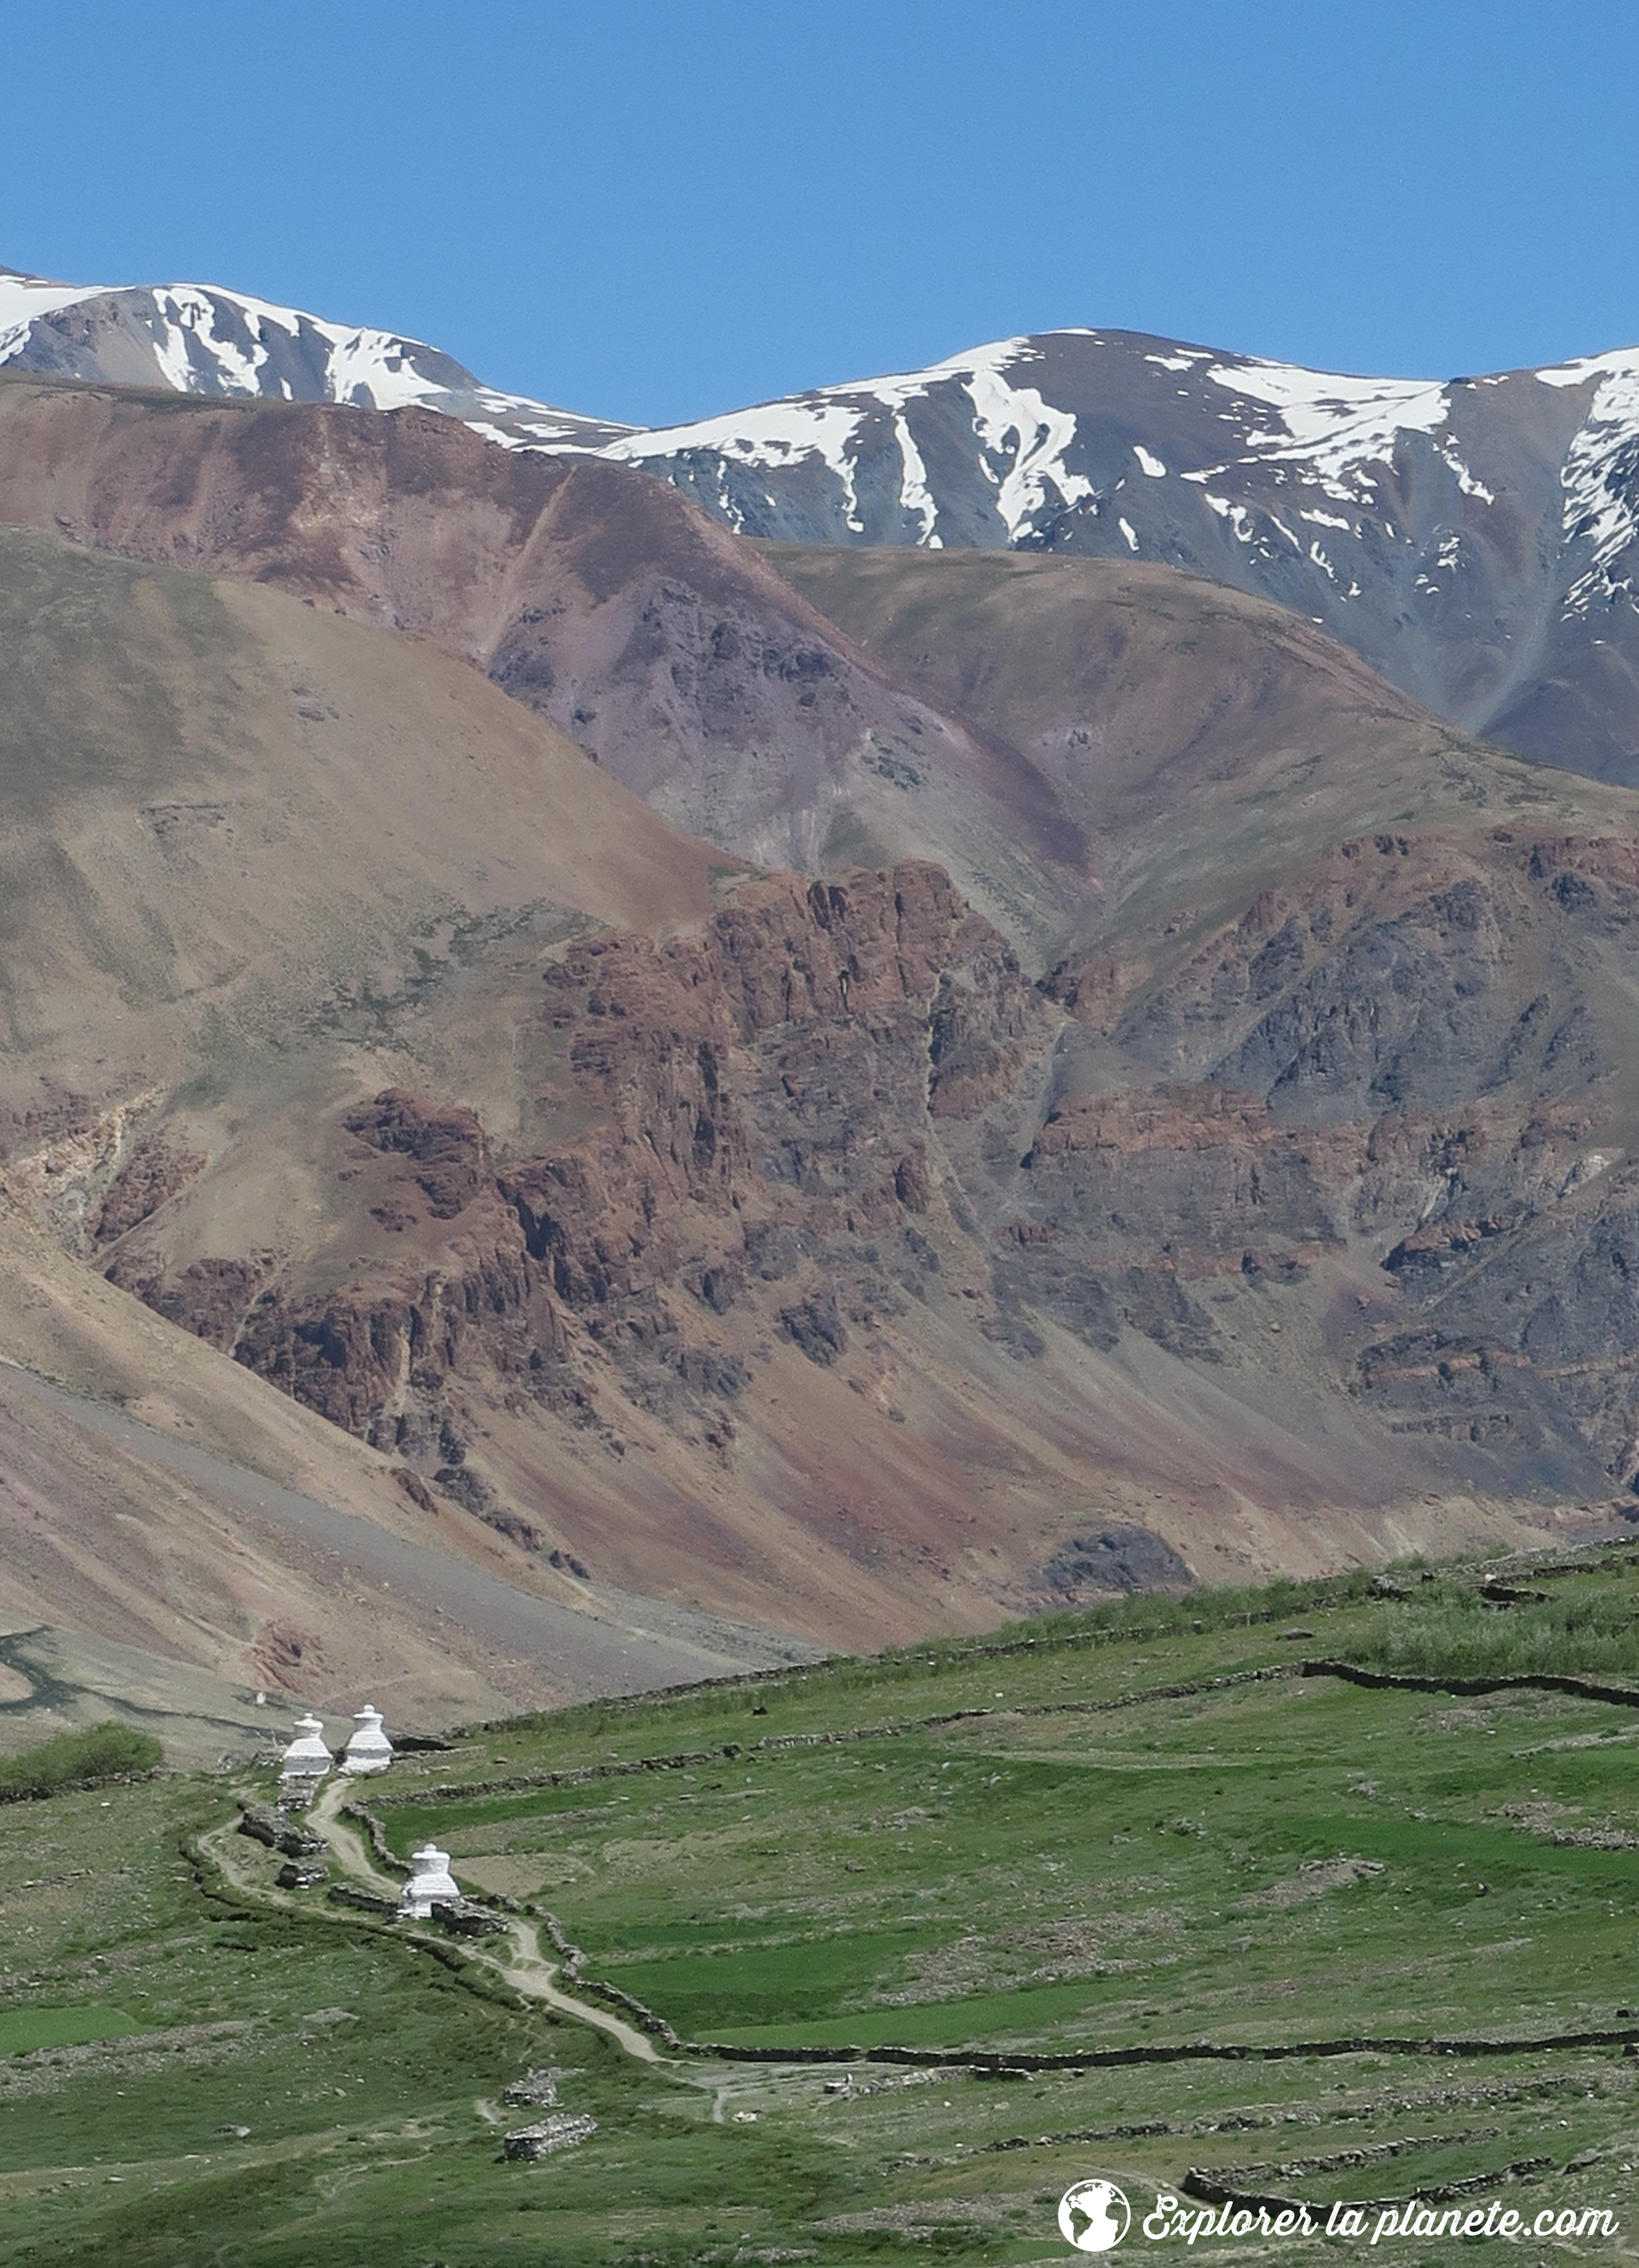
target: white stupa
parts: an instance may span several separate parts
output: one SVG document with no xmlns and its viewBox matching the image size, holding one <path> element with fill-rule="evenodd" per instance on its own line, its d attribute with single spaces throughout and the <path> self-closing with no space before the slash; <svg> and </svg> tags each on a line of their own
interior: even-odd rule
<svg viewBox="0 0 1639 2268">
<path fill-rule="evenodd" d="M 368 1704 L 355 1712 L 355 1728 L 346 1744 L 340 1769 L 348 1775 L 376 1774 L 387 1771 L 393 1759 L 393 1749 L 384 1733 L 381 1712 Z"/>
<path fill-rule="evenodd" d="M 325 1743 L 323 1724 L 311 1713 L 297 1720 L 296 1736 L 284 1753 L 281 1767 L 281 1779 L 302 1783 L 315 1783 L 329 1771 L 334 1758 Z"/>
<path fill-rule="evenodd" d="M 459 1901 L 462 1895 L 449 1869 L 450 1854 L 429 1842 L 411 1854 L 412 1874 L 402 1891 L 401 1912 L 409 1918 L 429 1918 L 434 1902 Z"/>
</svg>

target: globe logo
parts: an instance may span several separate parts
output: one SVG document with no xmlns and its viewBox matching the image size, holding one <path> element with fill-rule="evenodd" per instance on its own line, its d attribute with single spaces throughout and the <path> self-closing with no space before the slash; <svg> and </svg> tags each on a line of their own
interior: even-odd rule
<svg viewBox="0 0 1639 2268">
<path fill-rule="evenodd" d="M 1088 2252 L 1104 2252 L 1115 2248 L 1127 2233 L 1131 2217 L 1127 2200 L 1120 2188 L 1108 2179 L 1094 2178 L 1073 2185 L 1061 2198 L 1057 2216 L 1063 2237 L 1074 2248 Z"/>
</svg>

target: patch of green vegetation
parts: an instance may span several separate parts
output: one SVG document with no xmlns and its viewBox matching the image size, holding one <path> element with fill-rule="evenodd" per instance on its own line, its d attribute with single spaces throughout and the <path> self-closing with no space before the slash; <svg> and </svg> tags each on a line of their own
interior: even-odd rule
<svg viewBox="0 0 1639 2268">
<path fill-rule="evenodd" d="M 1639 1679 L 1639 1602 L 1631 1592 L 1585 1578 L 1556 1583 L 1553 1592 L 1535 1594 L 1504 1584 L 1492 1587 L 1500 1595 L 1489 1597 L 1473 1583 L 1448 1580 L 1423 1587 L 1410 1601 L 1381 1610 L 1358 1636 L 1351 1657 L 1365 1666 L 1397 1674 L 1466 1678 L 1610 1674 Z"/>
<path fill-rule="evenodd" d="M 842 805 L 834 811 L 820 854 L 822 867 L 832 871 L 845 865 L 892 865 L 893 852 L 872 831 L 868 824 L 852 806 Z"/>
<path fill-rule="evenodd" d="M 103 1720 L 82 1731 L 62 1734 L 0 1762 L 0 1802 L 44 1797 L 69 1788 L 95 1786 L 116 1778 L 154 1771 L 163 1764 L 163 1750 L 158 1740 L 114 1720 Z"/>
<path fill-rule="evenodd" d="M 1193 2166 L 1310 2199 L 1396 2196 L 1546 2158 L 1505 2192 L 1510 2203 L 1606 2205 L 1631 2221 L 1639 2028 L 1632 1949 L 1639 1915 L 1639 1710 L 1538 1689 L 1468 1696 L 1363 1687 L 1303 1669 L 1322 1658 L 1471 1663 L 1475 1632 L 1554 1631 L 1558 1668 L 1622 1667 L 1601 1653 L 1639 1609 L 1639 1555 L 1621 1549 L 1548 1562 L 1400 1570 L 1381 1596 L 1368 1578 L 1132 1602 L 990 1634 L 478 1728 L 365 1791 L 400 1852 L 433 1833 L 474 1893 L 510 1896 L 584 1948 L 583 1997 L 603 1978 L 698 2039 L 794 2052 L 769 2063 L 706 2054 L 639 2063 L 592 2027 L 518 1999 L 479 1944 L 434 1954 L 402 1929 L 275 1883 L 279 1858 L 233 1833 L 231 1788 L 177 1777 L 10 1808 L 1 1819 L 0 2011 L 33 2044 L 0 2064 L 0 2153 L 10 2257 L 144 2268 L 296 2268 L 728 2264 L 795 2257 L 830 2268 L 904 2257 L 993 2264 L 1064 2258 L 1053 2212 L 1069 2183 L 1102 2172 L 1148 2205 Z M 535 2166 L 503 2161 L 500 2136 L 539 2113 L 501 2102 L 508 2081 L 550 2065 L 563 2110 L 597 2119 L 591 2139 Z M 938 2067 L 801 2060 L 801 2050 L 948 2050 Z M 141 2033 L 73 2040 L 50 2026 L 122 2009 Z M 963 2054 L 1066 2062 L 1019 2077 L 960 2062 Z M 1377 2257 L 1336 2242 L 1281 2250 L 1291 2261 Z M 1407 2268 L 1450 2268 L 1437 2247 L 1395 2246 Z M 1114 2063 L 1111 2053 L 1192 2046 L 1184 2060 Z"/>
<path fill-rule="evenodd" d="M 0 2014 L 0 2056 L 13 2056 L 38 2050 L 121 2038 L 146 2028 L 122 2009 L 90 2003 L 59 2007 L 27 2007 Z"/>
</svg>

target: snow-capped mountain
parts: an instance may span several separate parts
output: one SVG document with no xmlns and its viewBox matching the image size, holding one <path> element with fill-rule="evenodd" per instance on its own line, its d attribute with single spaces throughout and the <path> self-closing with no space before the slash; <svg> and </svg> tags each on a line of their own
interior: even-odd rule
<svg viewBox="0 0 1639 2268">
<path fill-rule="evenodd" d="M 417 406 L 459 417 L 486 436 L 516 447 L 596 447 L 623 437 L 630 429 L 490 388 L 451 357 L 422 342 L 374 329 L 342 325 L 224 289 L 190 284 L 122 287 L 63 286 L 0 269 L 0 364 L 83 380 L 168 388 L 199 395 L 336 401 L 383 410 Z"/>
<path fill-rule="evenodd" d="M 1490 461 L 1522 428 L 1539 427 L 1550 445 L 1569 432 L 1561 453 L 1564 535 L 1588 547 L 1569 603 L 1581 609 L 1632 582 L 1610 571 L 1639 533 L 1639 349 L 1549 368 L 1446 383 L 1346 376 L 1216 352 L 1141 335 L 1073 330 L 1000 342 L 913 373 L 820 390 L 689 426 L 628 433 L 602 446 L 605 453 L 659 467 L 742 533 L 794 540 L 1145 551 L 1144 525 L 1159 535 L 1154 483 L 1176 476 L 1198 492 L 1177 540 L 1198 543 L 1215 519 L 1228 543 L 1303 557 L 1346 600 L 1355 581 L 1347 543 L 1366 540 L 1394 504 L 1398 460 L 1411 447 L 1443 469 L 1458 497 L 1494 507 L 1500 497 L 1466 460 Z M 1266 490 L 1318 491 L 1293 510 L 1296 531 L 1266 503 Z M 1506 487 L 1514 467 L 1503 460 L 1491 467 Z M 1404 543 L 1408 531 L 1384 524 L 1386 540 Z M 1085 540 L 1102 518 L 1110 541 Z M 1567 397 L 1557 412 L 1535 389 Z"/>
<path fill-rule="evenodd" d="M 1438 382 L 1338 376 L 1131 333 L 1081 330 L 1000 342 L 917 372 L 815 392 L 688 427 L 631 434 L 602 445 L 605 453 L 648 466 L 743 534 L 789 541 L 1011 548 L 1157 561 L 1271 598 L 1324 625 L 1389 677 L 1455 721 L 1579 768 L 1639 780 L 1639 350 L 1546 369 Z"/>
<path fill-rule="evenodd" d="M 1393 681 L 1458 723 L 1576 768 L 1639 782 L 1639 349 L 1539 370 L 1438 382 L 1335 375 L 1137 334 L 1082 329 L 1005 340 L 909 373 L 824 388 L 684 426 L 639 431 L 494 391 L 436 349 L 191 284 L 98 290 L 49 284 L 0 271 L 0 364 L 196 393 L 423 407 L 453 416 L 505 447 L 601 454 L 658 474 L 738 533 L 786 541 L 1055 550 L 1158 562 L 1259 593 L 1321 623 Z"/>
</svg>

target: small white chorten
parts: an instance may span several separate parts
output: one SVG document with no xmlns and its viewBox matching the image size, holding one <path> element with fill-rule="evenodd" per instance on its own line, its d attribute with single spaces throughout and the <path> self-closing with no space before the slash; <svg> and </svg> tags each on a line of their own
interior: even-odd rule
<svg viewBox="0 0 1639 2268">
<path fill-rule="evenodd" d="M 347 1742 L 340 1769 L 348 1775 L 375 1774 L 387 1771 L 393 1759 L 393 1749 L 382 1729 L 382 1714 L 370 1704 L 355 1712 L 355 1728 Z"/>
<path fill-rule="evenodd" d="M 450 1855 L 430 1842 L 411 1854 L 413 1874 L 402 1892 L 401 1912 L 414 1918 L 429 1918 L 434 1902 L 459 1901 L 462 1895 L 449 1869 Z"/>
<path fill-rule="evenodd" d="M 321 1720 L 310 1714 L 297 1720 L 295 1738 L 285 1749 L 281 1766 L 281 1779 L 312 1783 L 323 1778 L 329 1771 L 334 1759 L 324 1741 L 324 1729 Z"/>
</svg>

